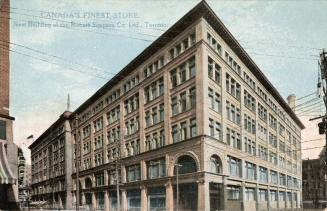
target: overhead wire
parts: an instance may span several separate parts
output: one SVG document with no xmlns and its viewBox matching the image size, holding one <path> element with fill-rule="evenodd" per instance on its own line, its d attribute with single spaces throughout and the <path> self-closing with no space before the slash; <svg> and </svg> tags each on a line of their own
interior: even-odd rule
<svg viewBox="0 0 327 211">
<path fill-rule="evenodd" d="M 91 66 L 67 59 L 63 57 L 52 54 L 46 53 L 46 52 L 31 48 L 24 45 L 18 44 L 13 42 L 3 41 L 5 40 L 0 40 L 0 42 L 3 42 L 8 43 L 15 46 L 21 47 L 34 52 L 51 57 L 73 64 L 81 66 L 98 71 L 102 73 L 110 74 L 112 75 L 116 75 L 116 73 L 114 73 L 108 72 L 100 68 Z"/>
<path fill-rule="evenodd" d="M 284 58 L 297 59 L 318 60 L 316 59 L 310 59 L 309 57 L 312 57 L 312 55 L 310 55 L 306 58 L 298 57 L 293 57 L 284 55 L 280 55 L 266 54 L 262 53 L 250 52 L 250 54 L 252 54 L 264 56 Z M 72 23 L 71 21 L 67 21 L 60 19 L 51 18 L 33 15 L 20 13 L 10 11 L 6 11 L 15 14 L 31 17 L 37 18 L 41 18 L 51 20 L 53 20 L 57 21 L 71 24 Z M 114 35 L 120 36 L 120 35 L 100 32 L 95 31 L 76 28 L 70 28 L 64 27 L 64 29 L 80 30 L 82 31 L 91 32 L 110 35 Z M 121 35 L 122 36 L 124 36 L 128 38 L 135 39 L 148 42 L 152 42 L 155 40 L 150 40 L 141 38 L 141 39 L 136 37 L 130 36 Z M 145 33 L 141 33 L 139 34 L 151 36 L 158 38 L 159 36 L 154 35 L 150 35 Z M 118 31 L 121 29 L 114 29 Z M 12 19 L 11 17 L 8 19 Z M 160 36 L 160 37 L 164 37 L 162 36 Z"/>
<path fill-rule="evenodd" d="M 108 81 L 109 79 L 109 78 L 95 74 L 91 72 L 84 71 L 75 69 L 75 68 L 65 66 L 55 62 L 52 62 L 48 60 L 38 57 L 33 56 L 25 53 L 20 52 L 10 49 L 5 48 L 4 46 L 0 44 L 0 48 L 7 50 L 9 50 L 11 52 L 27 57 L 34 59 L 35 59 L 51 64 L 62 67 L 65 69 L 71 70 L 77 72 L 84 74 L 89 74 L 94 76 L 95 77 Z"/>
</svg>

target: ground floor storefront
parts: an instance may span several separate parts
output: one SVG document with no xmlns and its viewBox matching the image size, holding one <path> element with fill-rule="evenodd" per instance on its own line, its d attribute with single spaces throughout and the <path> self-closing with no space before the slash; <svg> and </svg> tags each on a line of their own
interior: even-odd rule
<svg viewBox="0 0 327 211">
<path fill-rule="evenodd" d="M 156 211 L 173 210 L 206 210 L 210 211 L 223 210 L 262 210 L 293 209 L 300 208 L 300 190 L 293 190 L 285 188 L 279 188 L 255 184 L 255 185 L 240 181 L 230 181 L 218 175 L 212 175 L 206 176 L 206 174 L 197 172 L 189 174 L 181 175 L 177 184 L 176 177 L 168 178 L 162 178 L 158 180 L 135 182 L 131 184 L 125 184 L 120 186 L 119 190 L 120 206 L 122 210 L 141 211 L 152 210 Z M 111 210 L 116 211 L 118 206 L 117 199 L 117 190 L 115 185 L 99 189 L 82 190 L 80 201 L 81 207 L 90 210 Z"/>
</svg>

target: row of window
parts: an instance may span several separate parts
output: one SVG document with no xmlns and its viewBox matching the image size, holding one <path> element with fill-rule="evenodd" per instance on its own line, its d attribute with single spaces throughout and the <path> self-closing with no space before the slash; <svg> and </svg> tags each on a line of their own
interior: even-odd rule
<svg viewBox="0 0 327 211">
<path fill-rule="evenodd" d="M 254 97 L 249 93 L 245 90 L 244 91 L 244 105 L 250 110 L 254 112 L 256 111 L 256 101 Z"/>
<path fill-rule="evenodd" d="M 241 119 L 240 108 L 239 108 L 233 104 L 228 101 L 226 101 L 226 107 L 227 119 L 233 122 L 238 125 L 242 124 L 241 123 Z"/>
<path fill-rule="evenodd" d="M 139 107 L 139 95 L 138 93 L 130 97 L 124 101 L 124 107 L 125 115 L 126 115 L 138 109 Z"/>
<path fill-rule="evenodd" d="M 207 33 L 207 41 L 212 48 L 221 56 L 222 54 L 222 48 L 221 46 L 216 40 L 210 33 Z"/>
<path fill-rule="evenodd" d="M 175 58 L 183 52 L 192 46 L 196 43 L 196 36 L 195 32 L 193 32 L 181 42 L 177 44 L 172 48 L 169 50 L 170 58 L 171 60 Z"/>
<path fill-rule="evenodd" d="M 159 122 L 163 122 L 164 120 L 164 105 L 163 103 L 159 105 L 157 105 L 155 106 L 145 112 L 145 125 L 146 127 L 150 127 L 150 126 L 158 124 Z"/>
<path fill-rule="evenodd" d="M 163 77 L 162 77 L 157 80 L 151 83 L 149 86 L 145 87 L 144 92 L 145 99 L 145 103 L 147 103 L 163 95 L 164 93 L 164 84 Z"/>
<path fill-rule="evenodd" d="M 165 135 L 164 130 L 160 130 L 159 132 L 157 131 L 151 133 L 147 135 L 146 136 L 145 140 L 146 148 L 147 151 L 159 148 L 164 146 L 165 144 Z"/>
<path fill-rule="evenodd" d="M 197 134 L 196 118 L 192 118 L 191 119 L 175 124 L 172 127 L 172 135 L 173 143 L 188 139 L 189 138 L 195 137 Z"/>
<path fill-rule="evenodd" d="M 213 80 L 218 84 L 220 85 L 221 83 L 221 67 L 210 57 L 208 57 L 208 74 L 209 78 Z"/>
<path fill-rule="evenodd" d="M 174 116 L 178 114 L 182 113 L 191 109 L 195 108 L 196 104 L 196 91 L 195 87 L 193 87 L 176 95 L 171 97 L 172 109 L 172 115 Z"/>
<path fill-rule="evenodd" d="M 209 104 L 209 108 L 210 108 L 219 113 L 221 113 L 222 107 L 221 100 L 221 96 L 218 92 L 214 92 L 212 88 L 209 87 L 208 90 Z"/>
<path fill-rule="evenodd" d="M 143 71 L 144 75 L 145 78 L 149 77 L 151 75 L 161 69 L 164 65 L 164 56 L 160 56 L 159 58 L 150 64 L 145 68 L 144 69 Z"/>
<path fill-rule="evenodd" d="M 125 93 L 132 89 L 139 84 L 140 80 L 139 82 L 139 75 L 137 75 L 135 76 L 127 81 L 127 82 L 124 83 L 123 88 L 123 92 Z"/>
<path fill-rule="evenodd" d="M 243 174 L 245 179 L 254 180 L 258 180 L 259 182 L 268 183 L 268 170 L 266 167 L 261 166 L 257 166 L 256 164 L 249 162 L 245 162 L 244 165 L 244 173 L 242 173 L 242 161 L 239 159 L 228 155 L 227 160 L 228 164 L 228 168 L 230 176 L 237 177 L 241 178 Z M 290 187 L 299 188 L 299 182 L 297 178 L 294 178 L 290 176 L 286 176 L 285 174 L 281 173 L 278 174 L 275 170 L 270 170 L 270 180 L 269 182 L 272 184 L 277 184 Z M 279 179 L 278 177 L 279 174 Z"/>
<path fill-rule="evenodd" d="M 181 64 L 176 68 L 170 71 L 170 73 L 172 88 L 173 88 L 177 86 L 194 77 L 195 77 L 196 71 L 195 60 L 195 56 L 193 56 L 185 62 Z"/>
</svg>

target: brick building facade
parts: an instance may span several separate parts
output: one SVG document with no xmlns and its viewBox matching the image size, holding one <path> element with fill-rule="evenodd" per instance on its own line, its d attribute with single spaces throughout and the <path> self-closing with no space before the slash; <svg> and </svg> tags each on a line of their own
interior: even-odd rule
<svg viewBox="0 0 327 211">
<path fill-rule="evenodd" d="M 13 141 L 13 135 L 12 126 L 14 118 L 10 116 L 9 107 L 9 98 L 10 70 L 9 47 L 10 36 L 9 11 L 9 0 L 1 0 L 0 3 L 0 69 L 0 192 L 3 194 L 0 194 L 0 209 L 6 209 L 17 208 L 18 195 L 17 178 L 17 155 L 18 151 L 16 146 Z"/>
<path fill-rule="evenodd" d="M 117 198 L 116 183 L 119 182 L 120 203 L 123 210 L 172 210 L 178 208 L 182 210 L 242 210 L 299 208 L 301 204 L 302 192 L 300 131 L 304 126 L 277 91 L 204 0 L 202 1 L 179 20 L 77 109 L 71 114 L 70 121 L 72 135 L 70 140 L 74 145 L 72 167 L 72 204 L 76 204 L 76 157 L 79 161 L 80 204 L 85 208 L 112 210 L 117 210 Z M 32 163 L 35 173 L 41 171 L 33 155 L 32 147 Z M 34 183 L 34 190 L 44 189 L 42 184 Z M 33 197 L 42 197 L 42 193 L 34 192 Z M 41 144 L 43 140 L 39 139 L 35 141 Z M 116 160 L 118 168 L 118 178 L 116 171 Z"/>
</svg>

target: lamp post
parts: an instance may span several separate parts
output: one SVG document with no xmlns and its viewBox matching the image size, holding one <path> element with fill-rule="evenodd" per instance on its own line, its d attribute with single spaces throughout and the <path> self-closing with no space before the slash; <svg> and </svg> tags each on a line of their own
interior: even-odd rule
<svg viewBox="0 0 327 211">
<path fill-rule="evenodd" d="M 118 156 L 115 162 L 115 166 L 116 178 L 116 186 L 117 202 L 117 210 L 120 211 L 120 200 L 119 181 L 118 166 Z"/>
<path fill-rule="evenodd" d="M 176 169 L 176 202 L 177 200 L 176 207 L 176 211 L 180 210 L 179 209 L 179 168 L 183 166 L 182 165 L 177 163 L 178 164 L 174 164 L 174 165 Z"/>
</svg>

